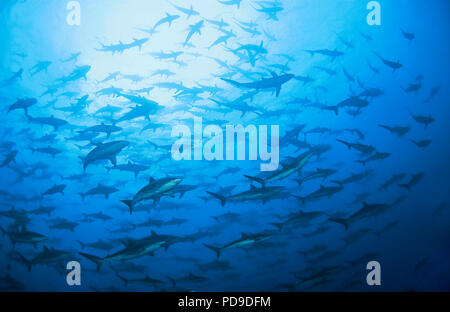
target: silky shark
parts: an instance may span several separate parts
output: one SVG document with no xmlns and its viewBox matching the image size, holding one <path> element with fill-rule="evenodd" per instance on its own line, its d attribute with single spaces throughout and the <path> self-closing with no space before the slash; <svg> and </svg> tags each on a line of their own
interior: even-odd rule
<svg viewBox="0 0 450 312">
<path fill-rule="evenodd" d="M 243 83 L 232 80 L 231 79 L 221 78 L 222 80 L 231 84 L 239 88 L 260 90 L 265 89 L 276 89 L 276 97 L 278 97 L 281 91 L 282 85 L 286 83 L 296 76 L 292 74 L 285 74 L 278 76 L 276 73 L 272 72 L 272 77 L 263 79 L 259 81 L 247 83 Z"/>
</svg>

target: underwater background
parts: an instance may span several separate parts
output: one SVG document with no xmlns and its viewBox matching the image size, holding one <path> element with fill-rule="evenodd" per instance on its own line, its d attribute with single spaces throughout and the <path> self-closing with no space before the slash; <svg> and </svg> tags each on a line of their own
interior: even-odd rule
<svg viewBox="0 0 450 312">
<path fill-rule="evenodd" d="M 354 0 L 333 1 L 165 0 L 80 0 L 80 25 L 69 25 L 67 0 L 0 0 L 0 97 L 1 101 L 0 186 L 0 290 L 6 291 L 450 291 L 449 126 L 449 1 L 379 1 L 382 25 L 367 25 L 368 1 Z M 172 126 L 182 124 L 192 125 L 193 116 L 202 117 L 204 124 L 280 125 L 279 171 L 261 173 L 261 161 L 173 160 L 170 151 L 175 139 L 171 137 Z M 367 286 L 367 262 L 378 261 L 381 267 L 381 286 Z M 68 261 L 81 263 L 81 286 L 69 286 L 66 281 Z M 278 179 L 273 175 L 298 165 L 295 170 Z"/>
</svg>

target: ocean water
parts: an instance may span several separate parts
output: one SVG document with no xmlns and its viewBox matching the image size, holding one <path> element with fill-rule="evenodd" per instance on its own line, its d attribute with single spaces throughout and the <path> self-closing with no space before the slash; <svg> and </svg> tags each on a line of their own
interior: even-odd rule
<svg viewBox="0 0 450 312">
<path fill-rule="evenodd" d="M 449 129 L 449 1 L 379 1 L 381 25 L 368 25 L 366 1 L 355 0 L 249 1 L 80 0 L 68 8 L 69 1 L 1 0 L 0 98 L 2 103 L 0 186 L 1 194 L 0 289 L 4 291 L 444 291 L 450 290 Z M 170 151 L 177 138 L 171 135 L 175 126 L 185 125 L 192 128 L 194 118 L 201 118 L 205 125 L 279 126 L 279 143 L 271 147 L 279 153 L 280 165 L 276 171 L 262 173 L 260 160 L 188 160 L 174 160 Z M 80 264 L 81 285 L 68 285 L 66 264 L 74 260 Z M 381 269 L 381 285 L 368 286 L 368 262 L 377 261 Z M 133 212 L 123 201 L 132 200 Z"/>
</svg>

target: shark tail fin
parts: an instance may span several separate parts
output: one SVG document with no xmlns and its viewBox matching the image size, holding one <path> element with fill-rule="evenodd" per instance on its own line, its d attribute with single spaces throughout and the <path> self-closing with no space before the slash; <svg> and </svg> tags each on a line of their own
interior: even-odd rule
<svg viewBox="0 0 450 312">
<path fill-rule="evenodd" d="M 87 194 L 82 193 L 78 193 L 81 197 L 84 202 L 86 195 Z"/>
<path fill-rule="evenodd" d="M 349 220 L 344 218 L 340 218 L 330 217 L 329 220 L 330 221 L 338 223 L 344 225 L 344 226 L 347 231 L 349 227 Z"/>
<path fill-rule="evenodd" d="M 221 205 L 224 206 L 227 200 L 226 197 L 223 196 L 219 194 L 207 191 L 207 193 L 220 200 L 221 201 Z"/>
<path fill-rule="evenodd" d="M 103 262 L 104 262 L 102 258 L 92 255 L 87 254 L 82 252 L 79 252 L 80 255 L 95 263 L 97 266 L 97 271 L 99 271 Z"/>
<path fill-rule="evenodd" d="M 81 247 L 83 250 L 86 246 L 84 243 L 78 240 L 77 241 L 81 246 Z"/>
<path fill-rule="evenodd" d="M 20 252 L 17 252 L 17 253 L 21 260 L 22 262 L 23 260 L 24 264 L 26 264 L 28 271 L 29 273 L 31 270 L 32 266 L 32 262 L 24 257 Z"/>
<path fill-rule="evenodd" d="M 212 246 L 207 244 L 202 244 L 206 247 L 211 250 L 215 252 L 218 259 L 220 257 L 221 249 L 217 247 Z"/>
<path fill-rule="evenodd" d="M 130 213 L 131 216 L 133 209 L 133 201 L 131 200 L 121 200 L 121 202 L 125 204 L 129 207 Z"/>
<path fill-rule="evenodd" d="M 262 185 L 262 187 L 265 187 L 265 181 L 261 178 L 256 177 L 247 175 L 244 175 L 244 177 L 245 177 Z"/>
</svg>

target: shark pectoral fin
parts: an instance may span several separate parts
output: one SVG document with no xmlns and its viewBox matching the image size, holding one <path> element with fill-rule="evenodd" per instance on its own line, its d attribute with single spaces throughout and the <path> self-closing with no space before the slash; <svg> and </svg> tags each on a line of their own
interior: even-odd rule
<svg viewBox="0 0 450 312">
<path fill-rule="evenodd" d="M 276 87 L 276 97 L 278 97 L 281 91 L 281 86 L 282 85 Z"/>
<path fill-rule="evenodd" d="M 115 155 L 113 156 L 109 159 L 111 163 L 112 163 L 115 168 L 117 164 L 117 159 Z"/>
</svg>

